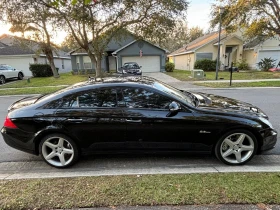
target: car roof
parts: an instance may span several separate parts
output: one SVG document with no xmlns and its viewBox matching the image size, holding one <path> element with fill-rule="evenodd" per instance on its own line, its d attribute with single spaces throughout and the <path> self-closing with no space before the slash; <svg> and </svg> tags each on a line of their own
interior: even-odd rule
<svg viewBox="0 0 280 210">
<path fill-rule="evenodd" d="M 135 62 L 125 62 L 127 63 L 123 63 L 126 64 L 138 64 Z"/>
</svg>

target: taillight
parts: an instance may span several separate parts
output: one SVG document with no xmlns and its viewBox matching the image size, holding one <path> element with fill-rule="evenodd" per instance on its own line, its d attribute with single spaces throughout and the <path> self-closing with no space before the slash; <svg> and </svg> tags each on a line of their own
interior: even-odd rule
<svg viewBox="0 0 280 210">
<path fill-rule="evenodd" d="M 12 122 L 10 118 L 7 117 L 9 116 L 7 116 L 4 123 L 4 127 L 11 128 L 17 128 L 17 126 Z"/>
</svg>

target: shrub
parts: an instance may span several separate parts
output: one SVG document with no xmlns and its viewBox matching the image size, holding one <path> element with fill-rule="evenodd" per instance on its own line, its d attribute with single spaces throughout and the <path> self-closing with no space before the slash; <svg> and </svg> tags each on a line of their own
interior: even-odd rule
<svg viewBox="0 0 280 210">
<path fill-rule="evenodd" d="M 29 68 L 32 73 L 33 77 L 49 77 L 53 76 L 53 73 L 51 68 L 49 64 L 30 64 L 30 67 Z M 58 68 L 55 69 L 58 71 Z"/>
<path fill-rule="evenodd" d="M 249 70 L 250 69 L 249 64 L 248 64 L 246 59 L 243 59 L 239 61 L 236 63 L 236 67 L 237 66 L 239 70 Z"/>
<path fill-rule="evenodd" d="M 194 68 L 197 69 L 201 69 L 205 71 L 212 71 L 216 69 L 216 60 L 204 59 L 200 60 L 197 60 L 195 63 Z"/>
<path fill-rule="evenodd" d="M 170 62 L 167 62 L 165 65 L 165 70 L 168 72 L 173 72 L 175 68 L 175 64 Z"/>
<path fill-rule="evenodd" d="M 263 58 L 265 59 L 261 59 L 261 61 L 257 64 L 259 68 L 263 71 L 268 71 L 269 69 L 274 67 L 275 65 L 275 61 L 277 60 L 270 58 Z"/>
</svg>

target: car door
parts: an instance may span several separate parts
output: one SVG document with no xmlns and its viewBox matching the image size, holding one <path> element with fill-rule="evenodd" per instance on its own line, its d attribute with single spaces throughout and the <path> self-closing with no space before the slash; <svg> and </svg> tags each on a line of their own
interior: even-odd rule
<svg viewBox="0 0 280 210">
<path fill-rule="evenodd" d="M 12 78 L 17 77 L 17 71 L 12 67 L 8 65 L 6 66 L 8 74 L 8 78 Z"/>
<path fill-rule="evenodd" d="M 99 88 L 97 89 L 89 90 L 76 93 L 63 98 L 63 103 L 56 113 L 57 118 L 59 118 L 62 125 L 70 134 L 78 139 L 82 148 L 88 151 L 92 150 L 100 152 L 118 149 L 124 149 L 125 130 L 126 126 L 122 111 L 118 106 L 116 99 L 118 92 L 118 90 L 114 88 Z"/>
<path fill-rule="evenodd" d="M 9 75 L 9 70 L 8 70 L 6 65 L 2 65 L 4 66 L 0 66 L 0 74 L 4 76 L 6 79 L 9 78 L 10 78 Z"/>
<path fill-rule="evenodd" d="M 195 120 L 193 114 L 188 109 L 183 109 L 175 115 L 168 116 L 169 112 L 169 105 L 174 99 L 158 93 L 150 89 L 126 87 L 122 89 L 123 97 L 123 102 L 125 105 L 124 112 L 124 116 L 126 120 L 127 130 L 127 148 L 136 150 L 140 149 L 165 151 L 166 150 L 170 151 L 174 150 L 190 150 L 192 146 L 192 138 L 195 138 L 193 130 Z"/>
</svg>

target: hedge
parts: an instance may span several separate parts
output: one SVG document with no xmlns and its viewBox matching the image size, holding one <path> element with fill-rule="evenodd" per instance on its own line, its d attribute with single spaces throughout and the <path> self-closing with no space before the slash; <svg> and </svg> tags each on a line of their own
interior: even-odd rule
<svg viewBox="0 0 280 210">
<path fill-rule="evenodd" d="M 48 64 L 30 64 L 29 70 L 32 72 L 33 77 L 49 77 L 53 76 L 53 73 L 50 65 Z M 60 69 L 56 68 L 57 71 Z"/>
<path fill-rule="evenodd" d="M 212 71 L 216 69 L 216 62 L 218 61 L 214 60 L 207 59 L 203 59 L 201 60 L 197 60 L 195 63 L 194 68 L 197 69 L 201 69 L 205 71 Z"/>
</svg>

